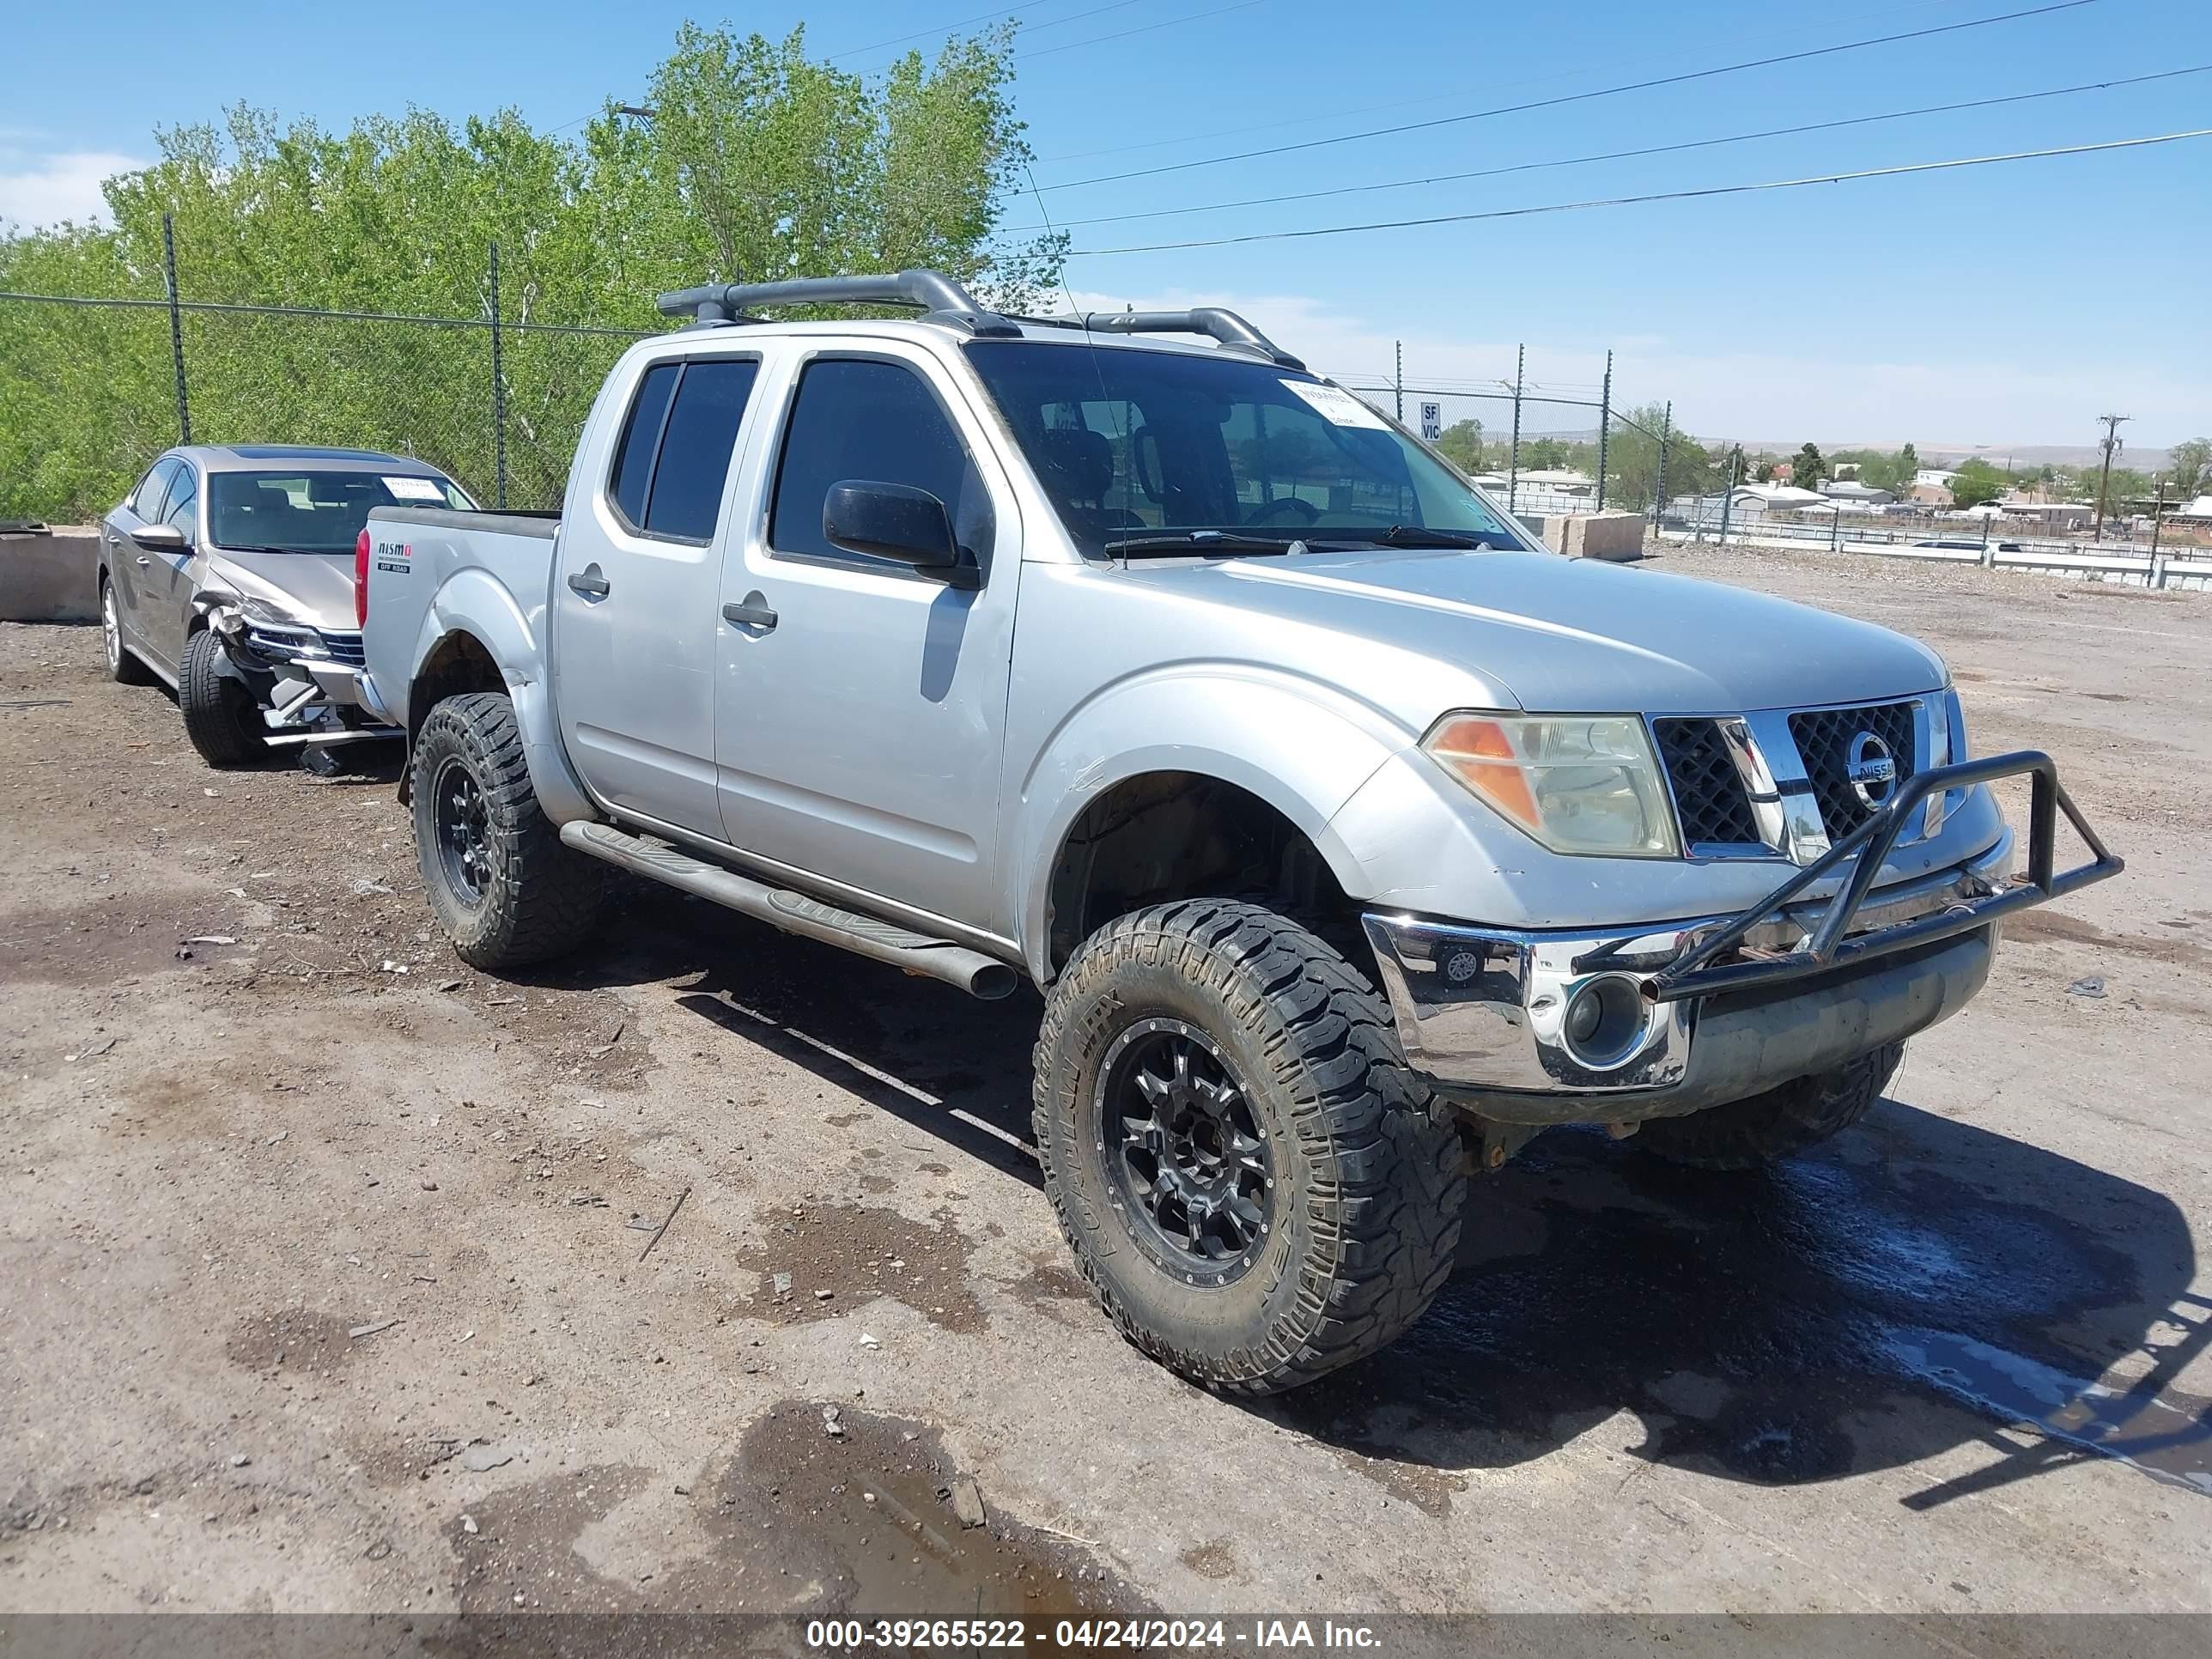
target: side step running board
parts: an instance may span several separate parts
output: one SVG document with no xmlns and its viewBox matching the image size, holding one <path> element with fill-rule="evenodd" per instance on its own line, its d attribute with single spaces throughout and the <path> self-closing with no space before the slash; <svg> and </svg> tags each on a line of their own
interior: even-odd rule
<svg viewBox="0 0 2212 1659">
<path fill-rule="evenodd" d="M 792 933 L 837 946 L 914 973 L 950 982 L 982 1000 L 998 1000 L 1012 994 L 1020 981 L 1016 970 L 1001 961 L 952 941 L 931 939 L 884 921 L 842 909 L 795 891 L 775 888 L 653 840 L 596 822 L 579 820 L 562 825 L 560 836 L 566 844 L 601 860 L 725 906 Z"/>
</svg>

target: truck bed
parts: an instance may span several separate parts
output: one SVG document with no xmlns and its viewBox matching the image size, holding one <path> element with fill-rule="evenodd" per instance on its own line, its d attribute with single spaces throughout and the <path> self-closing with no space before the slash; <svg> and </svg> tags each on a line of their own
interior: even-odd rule
<svg viewBox="0 0 2212 1659">
<path fill-rule="evenodd" d="M 497 643 L 538 664 L 559 517 L 550 514 L 501 514 L 426 507 L 379 507 L 369 514 L 368 605 L 362 642 L 368 678 L 380 702 L 397 724 L 408 725 L 407 694 L 422 649 L 443 629 L 427 627 L 432 606 L 495 611 L 502 626 Z"/>
</svg>

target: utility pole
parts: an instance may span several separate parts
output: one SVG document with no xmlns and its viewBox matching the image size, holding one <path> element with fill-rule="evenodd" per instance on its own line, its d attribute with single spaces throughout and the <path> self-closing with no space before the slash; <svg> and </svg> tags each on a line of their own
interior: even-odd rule
<svg viewBox="0 0 2212 1659">
<path fill-rule="evenodd" d="M 1663 517 L 1667 457 L 1668 444 L 1671 434 L 1671 398 L 1666 403 L 1658 447 L 1653 513 L 1652 532 L 1655 538 L 1659 532 Z"/>
<path fill-rule="evenodd" d="M 2100 443 L 2103 453 L 2096 518 L 2096 535 L 2100 540 L 2105 533 L 2106 518 L 2110 475 L 2114 454 L 2124 448 L 2124 442 L 2118 437 L 2117 427 L 2133 417 L 2120 414 L 2104 414 L 2096 418 L 2106 427 L 2106 435 Z"/>
<path fill-rule="evenodd" d="M 1394 386 L 1395 417 L 1401 425 L 1403 421 L 1403 364 L 1402 341 L 1394 343 L 1395 351 Z"/>
<path fill-rule="evenodd" d="M 1517 482 L 1520 454 L 1522 391 L 1525 367 L 1525 343 L 1516 348 L 1516 372 L 1513 386 L 1513 412 L 1510 459 L 1509 494 L 1509 513 L 1517 513 Z"/>
<path fill-rule="evenodd" d="M 1741 481 L 1743 457 L 1740 444 L 1732 447 L 1729 483 L 1723 500 L 1717 544 L 1725 548 L 1732 512 L 1733 499 Z"/>
<path fill-rule="evenodd" d="M 1610 403 L 1613 353 L 1608 349 L 1607 358 L 1601 404 L 1601 420 L 1598 437 L 1597 474 L 1595 511 L 1603 513 L 1606 496 L 1609 428 L 1611 415 Z"/>
</svg>

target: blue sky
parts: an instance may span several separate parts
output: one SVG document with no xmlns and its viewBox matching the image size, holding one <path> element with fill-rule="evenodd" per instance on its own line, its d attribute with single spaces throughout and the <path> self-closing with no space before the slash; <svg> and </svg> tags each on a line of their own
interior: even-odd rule
<svg viewBox="0 0 2212 1659">
<path fill-rule="evenodd" d="M 1511 376 L 1514 345 L 1528 343 L 1532 380 L 1586 396 L 1614 349 L 1617 400 L 1667 399 L 1700 436 L 2015 446 L 2087 444 L 2105 409 L 2134 413 L 2133 441 L 2150 447 L 2211 429 L 2212 139 L 2151 149 L 1781 192 L 1301 240 L 1076 259 L 1067 279 L 1085 303 L 1230 302 L 1330 373 L 1388 378 L 1395 340 L 1405 341 L 1408 382 L 1455 386 Z M 1085 179 L 1442 117 L 2017 10 L 2051 0 L 1868 0 L 1855 8 L 1755 0 L 1587 0 L 1574 9 L 1424 0 L 1050 0 L 1024 9 L 1017 97 L 1036 149 L 1042 198 L 1013 204 L 1009 223 L 1064 222 L 1664 144 L 2212 64 L 2212 8 L 2200 0 L 2097 0 L 2039 17 L 1557 107 L 1096 185 Z M 182 25 L 174 7 L 114 0 L 106 6 L 26 8 L 9 26 L 15 70 L 0 125 L 0 216 L 34 221 L 96 203 L 91 180 L 150 151 L 155 125 L 207 118 L 238 98 L 342 127 L 356 114 L 418 104 L 457 115 L 512 104 L 540 126 L 574 121 L 610 95 L 635 98 L 683 15 L 719 21 L 719 8 L 653 3 L 388 4 L 317 9 L 236 0 Z M 1074 229 L 1080 248 L 1496 209 L 1753 181 L 2212 127 L 2212 72 L 2147 85 L 1668 155 Z M 861 0 L 836 5 L 757 4 L 732 13 L 735 24 L 774 33 L 805 20 L 813 49 L 867 70 L 893 52 L 854 49 L 921 30 L 925 46 L 991 0 Z M 1488 409 L 1452 399 L 1447 417 Z"/>
</svg>

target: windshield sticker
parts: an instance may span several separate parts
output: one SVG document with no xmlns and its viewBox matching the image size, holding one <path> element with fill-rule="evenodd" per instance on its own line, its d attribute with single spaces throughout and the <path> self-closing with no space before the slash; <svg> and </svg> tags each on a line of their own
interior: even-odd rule
<svg viewBox="0 0 2212 1659">
<path fill-rule="evenodd" d="M 1388 422 L 1362 401 L 1337 386 L 1319 383 L 1285 380 L 1280 384 L 1335 425 L 1389 431 Z"/>
<path fill-rule="evenodd" d="M 436 480 L 422 477 L 402 476 L 386 476 L 381 481 L 396 500 L 421 501 L 441 505 L 445 503 L 445 494 Z"/>
</svg>

